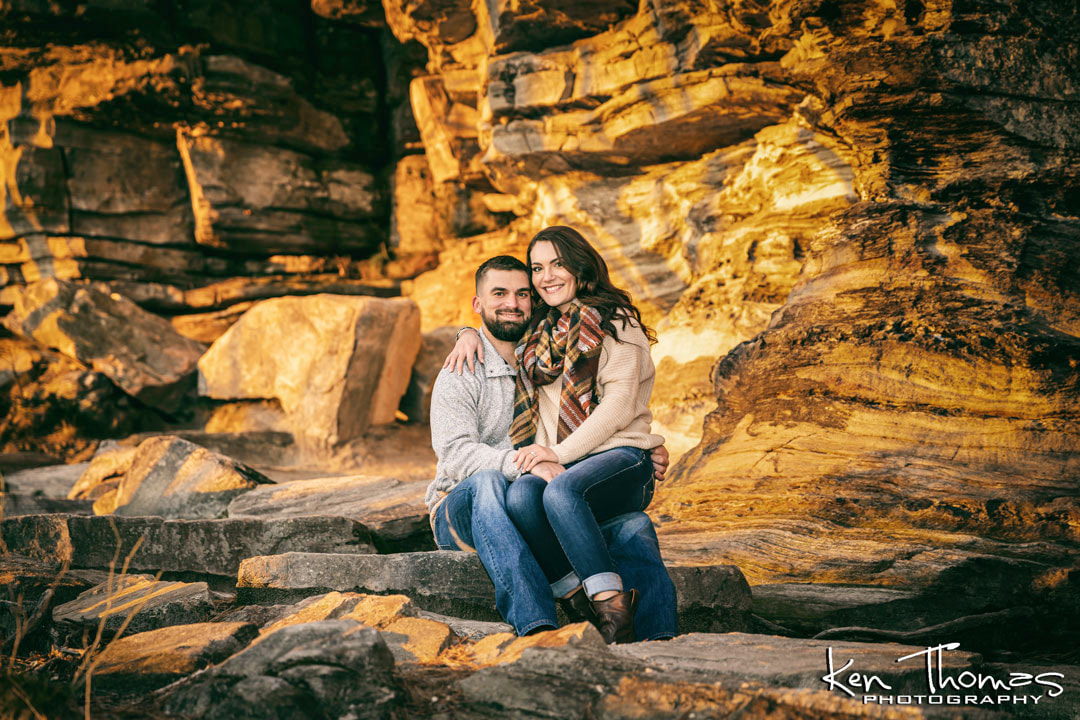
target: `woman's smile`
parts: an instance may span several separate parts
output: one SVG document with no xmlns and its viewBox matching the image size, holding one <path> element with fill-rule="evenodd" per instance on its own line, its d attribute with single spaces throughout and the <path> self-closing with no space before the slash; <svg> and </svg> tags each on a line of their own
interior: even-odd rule
<svg viewBox="0 0 1080 720">
<path fill-rule="evenodd" d="M 553 244 L 549 242 L 538 242 L 533 247 L 530 256 L 532 282 L 541 298 L 549 306 L 565 310 L 567 305 L 576 297 L 577 279 L 564 265 Z"/>
</svg>

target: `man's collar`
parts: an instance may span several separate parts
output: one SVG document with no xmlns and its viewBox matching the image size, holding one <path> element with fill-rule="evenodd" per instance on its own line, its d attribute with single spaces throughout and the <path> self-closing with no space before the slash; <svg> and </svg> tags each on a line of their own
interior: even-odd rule
<svg viewBox="0 0 1080 720">
<path fill-rule="evenodd" d="M 508 364 L 495 347 L 487 335 L 487 329 L 481 325 L 479 332 L 484 349 L 485 359 L 484 367 L 486 376 L 490 377 L 509 376 L 516 375 L 516 371 Z"/>
</svg>

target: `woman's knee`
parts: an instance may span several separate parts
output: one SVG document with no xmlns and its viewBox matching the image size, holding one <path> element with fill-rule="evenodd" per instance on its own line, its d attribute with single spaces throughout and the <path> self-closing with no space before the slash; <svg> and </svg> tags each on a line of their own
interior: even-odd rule
<svg viewBox="0 0 1080 720">
<path fill-rule="evenodd" d="M 583 495 L 574 483 L 564 481 L 560 475 L 553 480 L 543 489 L 543 506 L 548 513 L 557 512 L 573 507 L 575 503 L 583 500 Z"/>
</svg>

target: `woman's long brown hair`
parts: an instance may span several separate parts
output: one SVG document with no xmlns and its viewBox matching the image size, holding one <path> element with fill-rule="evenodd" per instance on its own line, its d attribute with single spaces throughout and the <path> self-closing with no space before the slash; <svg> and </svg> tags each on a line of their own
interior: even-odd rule
<svg viewBox="0 0 1080 720">
<path fill-rule="evenodd" d="M 654 331 L 646 326 L 629 293 L 613 285 L 604 259 L 578 231 L 566 226 L 551 226 L 542 230 L 531 239 L 527 252 L 527 261 L 531 256 L 532 248 L 539 242 L 550 242 L 567 270 L 574 276 L 577 282 L 576 295 L 582 304 L 595 308 L 601 315 L 601 328 L 618 340 L 618 334 L 612 319 L 618 314 L 630 315 L 637 323 L 652 345 L 657 341 Z M 534 310 L 531 322 L 533 328 L 549 313 L 549 307 L 540 299 L 534 285 L 532 294 Z M 532 275 L 530 260 L 530 280 Z"/>
</svg>

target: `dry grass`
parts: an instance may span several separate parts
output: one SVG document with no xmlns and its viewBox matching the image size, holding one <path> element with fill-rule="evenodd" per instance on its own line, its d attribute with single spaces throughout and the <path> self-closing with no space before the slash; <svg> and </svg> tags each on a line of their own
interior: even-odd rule
<svg viewBox="0 0 1080 720">
<path fill-rule="evenodd" d="M 44 719 L 48 716 L 38 709 L 42 704 L 40 694 L 49 692 L 36 687 L 34 692 L 28 690 L 27 678 L 21 677 L 17 671 L 19 649 L 23 641 L 51 612 L 56 589 L 70 568 L 70 558 L 64 558 L 62 565 L 31 613 L 27 613 L 22 592 L 16 590 L 16 582 L 5 587 L 9 597 L 0 601 L 12 614 L 15 626 L 13 636 L 5 641 L 0 659 L 0 711 L 4 717 Z M 123 635 L 133 618 L 151 597 L 144 597 L 129 610 L 118 630 L 108 641 L 104 642 L 106 623 L 116 597 L 124 587 L 131 561 L 145 539 L 140 537 L 124 558 L 118 573 L 117 568 L 122 548 L 122 539 L 114 520 L 110 516 L 109 521 L 117 545 L 109 565 L 106 587 L 105 608 L 99 619 L 93 639 L 81 652 L 81 659 L 70 684 L 71 690 L 83 689 L 83 718 L 91 719 L 91 693 L 93 673 L 104 650 Z M 5 481 L 0 472 L 0 523 L 4 520 Z M 6 558 L 12 554 L 0 534 L 0 558 Z M 160 580 L 161 571 L 155 575 L 155 580 Z"/>
</svg>

